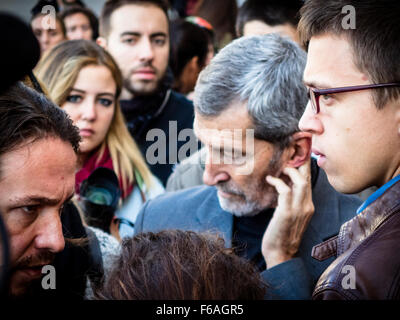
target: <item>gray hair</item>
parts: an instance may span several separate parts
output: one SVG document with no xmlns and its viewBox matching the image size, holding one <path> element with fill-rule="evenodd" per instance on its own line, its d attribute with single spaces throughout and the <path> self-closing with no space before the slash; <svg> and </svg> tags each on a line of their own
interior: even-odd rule
<svg viewBox="0 0 400 320">
<path fill-rule="evenodd" d="M 196 110 L 200 115 L 210 117 L 218 116 L 235 102 L 247 103 L 248 112 L 254 123 L 255 137 L 272 143 L 283 149 L 289 145 L 292 134 L 299 131 L 298 123 L 308 101 L 307 92 L 302 80 L 304 70 L 306 62 L 306 53 L 295 43 L 276 34 L 265 35 L 239 38 L 225 47 L 215 56 L 211 62 L 200 74 L 195 89 L 194 105 Z"/>
</svg>

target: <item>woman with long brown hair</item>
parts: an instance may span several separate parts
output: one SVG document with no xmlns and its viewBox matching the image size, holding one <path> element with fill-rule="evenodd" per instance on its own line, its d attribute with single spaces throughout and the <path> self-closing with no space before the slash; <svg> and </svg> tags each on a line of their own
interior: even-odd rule
<svg viewBox="0 0 400 320">
<path fill-rule="evenodd" d="M 35 70 L 38 79 L 45 85 L 51 99 L 69 114 L 74 123 L 80 130 L 82 140 L 80 145 L 79 164 L 80 169 L 76 175 L 76 194 L 80 194 L 80 185 L 97 167 L 104 167 L 114 170 L 118 178 L 123 200 L 127 200 L 128 196 L 137 198 L 136 212 L 131 210 L 128 217 L 123 218 L 130 224 L 134 224 L 137 212 L 145 200 L 162 192 L 163 188 L 156 178 L 152 175 L 136 144 L 131 137 L 126 127 L 119 103 L 119 98 L 122 87 L 122 78 L 121 73 L 111 55 L 95 43 L 85 40 L 74 40 L 64 42 L 56 46 L 42 58 Z M 129 233 L 133 233 L 132 229 Z"/>
</svg>

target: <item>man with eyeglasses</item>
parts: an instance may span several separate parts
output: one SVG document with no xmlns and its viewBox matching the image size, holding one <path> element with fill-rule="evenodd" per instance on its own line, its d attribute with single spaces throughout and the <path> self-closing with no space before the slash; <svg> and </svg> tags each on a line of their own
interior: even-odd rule
<svg viewBox="0 0 400 320">
<path fill-rule="evenodd" d="M 312 256 L 320 261 L 335 255 L 336 259 L 321 276 L 313 293 L 313 299 L 400 299 L 400 182 L 400 75 L 399 53 L 400 49 L 400 3 L 396 0 L 309 0 L 302 9 L 299 29 L 302 40 L 308 49 L 307 64 L 304 73 L 304 82 L 307 86 L 310 100 L 300 122 L 300 129 L 312 133 L 312 150 L 318 157 L 318 164 L 327 174 L 329 181 L 337 191 L 344 193 L 354 193 L 371 186 L 379 187 L 359 208 L 355 217 L 343 225 L 338 235 L 313 248 Z M 344 29 L 342 8 L 347 5 L 352 6 L 356 15 L 356 29 Z"/>
</svg>

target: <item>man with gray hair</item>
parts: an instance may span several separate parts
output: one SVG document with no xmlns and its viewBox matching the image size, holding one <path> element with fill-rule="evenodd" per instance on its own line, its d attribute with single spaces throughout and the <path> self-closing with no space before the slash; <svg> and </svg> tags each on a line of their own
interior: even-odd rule
<svg viewBox="0 0 400 320">
<path fill-rule="evenodd" d="M 310 134 L 298 131 L 298 121 L 307 103 L 306 91 L 302 83 L 302 76 L 306 60 L 305 53 L 293 42 L 276 35 L 239 38 L 224 48 L 201 73 L 195 89 L 195 116 L 194 129 L 197 136 L 205 145 L 205 168 L 203 179 L 208 186 L 200 186 L 166 194 L 145 204 L 136 221 L 135 233 L 168 229 L 177 229 L 218 232 L 225 240 L 226 246 L 233 247 L 237 254 L 248 259 L 258 266 L 265 280 L 271 286 L 267 298 L 298 299 L 308 299 L 316 281 L 330 262 L 321 262 L 311 259 L 311 248 L 317 243 L 337 233 L 342 222 L 351 218 L 361 201 L 353 197 L 342 195 L 334 191 L 327 181 L 325 173 L 310 160 Z M 297 226 L 296 231 L 287 236 L 286 228 Z"/>
</svg>

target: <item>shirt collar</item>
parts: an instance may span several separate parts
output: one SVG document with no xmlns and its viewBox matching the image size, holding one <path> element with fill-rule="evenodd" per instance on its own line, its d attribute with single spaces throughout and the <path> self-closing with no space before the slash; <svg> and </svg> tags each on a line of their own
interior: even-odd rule
<svg viewBox="0 0 400 320">
<path fill-rule="evenodd" d="M 400 175 L 398 175 L 386 183 L 378 189 L 366 199 L 364 203 L 357 209 L 357 214 L 361 213 L 363 211 L 372 203 L 376 200 L 389 188 L 398 181 L 400 180 Z"/>
</svg>

